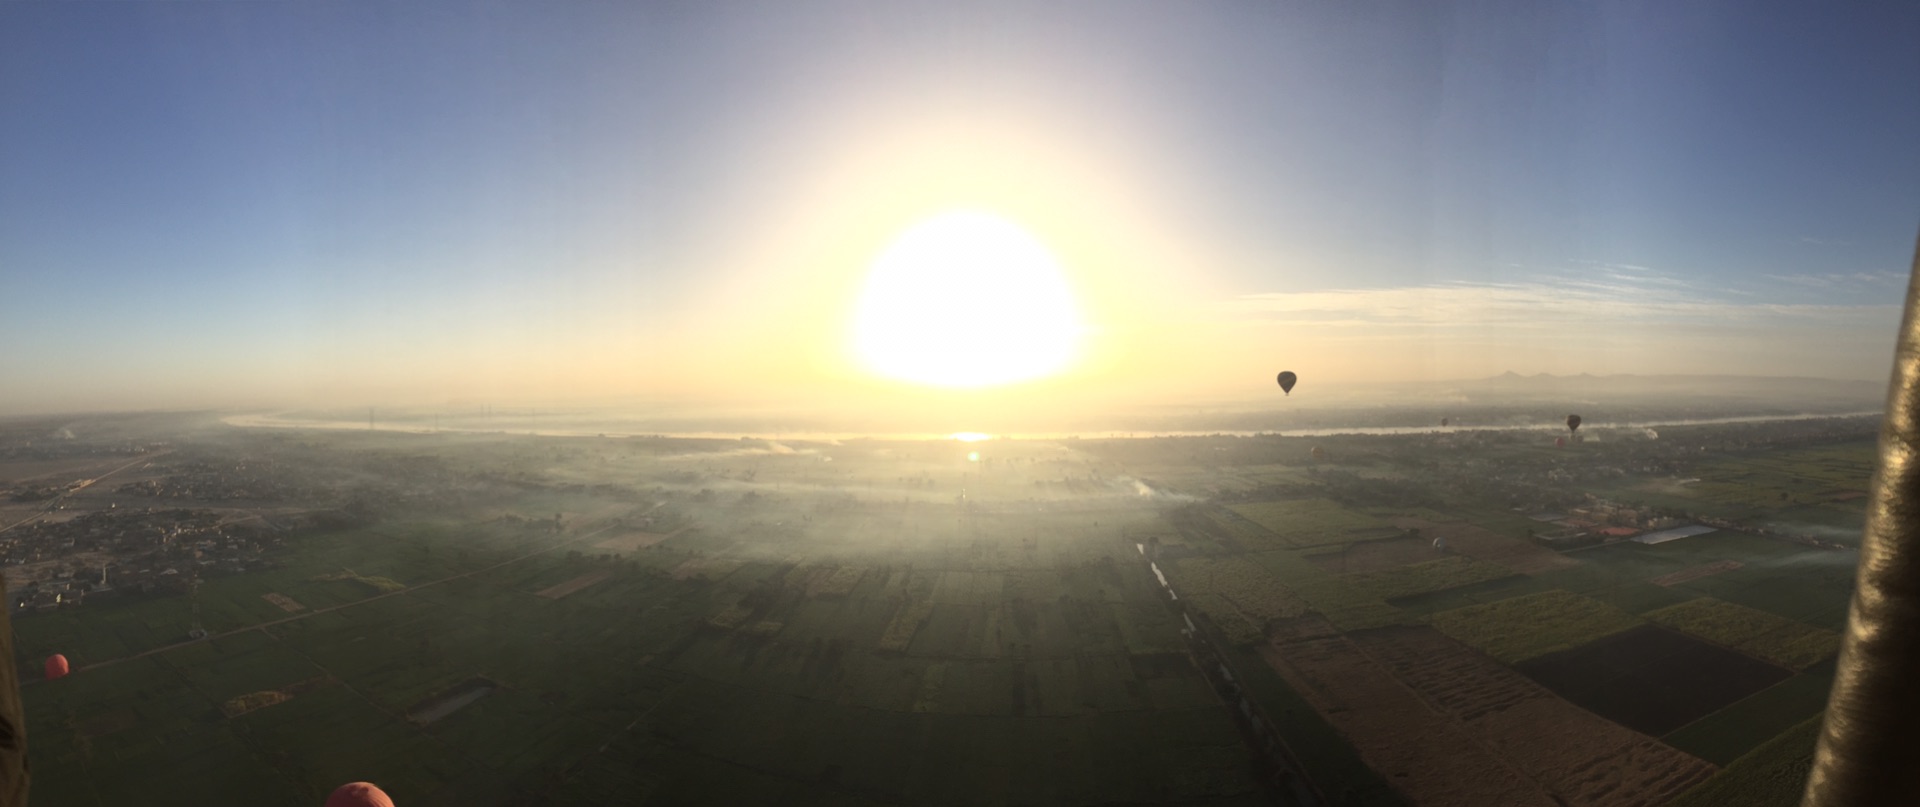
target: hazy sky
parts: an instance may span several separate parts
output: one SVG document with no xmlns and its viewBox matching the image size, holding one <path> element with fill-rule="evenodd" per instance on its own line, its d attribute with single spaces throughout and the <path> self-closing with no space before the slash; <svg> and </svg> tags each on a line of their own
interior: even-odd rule
<svg viewBox="0 0 1920 807">
<path fill-rule="evenodd" d="M 1128 396 L 1259 390 L 1283 366 L 1318 384 L 1539 372 L 1727 373 L 1884 379 L 1920 212 L 1920 12 L 1916 3 L 1314 2 L 1101 3 L 887 3 L 0 3 L 0 411 L 169 406 L 611 398 L 734 400 L 758 394 L 842 395 L 879 389 L 844 364 L 845 323 L 868 262 L 901 229 L 954 206 L 991 209 L 1026 227 L 1056 253 L 1092 327 L 1078 370 L 1052 383 Z"/>
</svg>

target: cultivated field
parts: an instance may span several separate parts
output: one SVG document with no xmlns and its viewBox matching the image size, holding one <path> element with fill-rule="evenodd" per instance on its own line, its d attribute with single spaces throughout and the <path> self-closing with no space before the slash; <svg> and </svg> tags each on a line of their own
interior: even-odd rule
<svg viewBox="0 0 1920 807">
<path fill-rule="evenodd" d="M 1528 513 L 1638 492 L 1708 514 L 1742 508 L 1749 524 L 1848 514 L 1864 475 L 1856 446 L 1734 450 L 1715 442 L 1596 442 L 1561 451 L 1502 433 L 1288 438 L 949 441 L 446 437 L 289 433 L 285 446 L 325 445 L 398 480 L 448 479 L 362 519 L 292 529 L 264 569 L 202 576 L 195 595 L 122 591 L 14 620 L 39 805 L 168 804 L 313 805 L 342 780 L 376 780 L 404 805 L 772 803 L 827 804 L 1269 804 L 1273 799 L 1231 689 L 1205 678 L 1215 652 L 1331 805 L 1685 805 L 1715 794 L 1761 805 L 1792 791 L 1833 676 L 1832 642 L 1850 595 L 1855 553 L 1735 527 L 1650 547 L 1630 542 L 1569 549 L 1534 539 Z M 1193 654 L 1180 608 L 1225 640 Z M 37 666 L 53 651 L 68 655 L 76 674 L 42 683 Z M 1160 567 L 1180 599 L 1171 603 L 1147 563 Z M 1324 442 L 1334 460 L 1313 464 L 1305 451 Z"/>
<path fill-rule="evenodd" d="M 1386 520 L 1352 510 L 1327 499 L 1295 499 L 1230 505 L 1229 510 L 1265 531 L 1269 536 L 1261 545 L 1245 547 L 1249 549 L 1296 549 L 1343 544 L 1395 536 L 1402 532 Z"/>
<path fill-rule="evenodd" d="M 1734 804 L 1750 807 L 1794 807 L 1800 803 L 1805 781 L 1812 767 L 1812 758 L 1821 723 L 1818 718 L 1808 720 L 1780 734 L 1734 762 L 1701 786 L 1668 803 L 1668 807 L 1717 807 Z"/>
<path fill-rule="evenodd" d="M 1168 573 L 1177 590 L 1182 592 L 1238 642 L 1258 641 L 1273 621 L 1298 616 L 1306 612 L 1308 605 L 1260 565 L 1236 557 L 1214 558 L 1193 557 L 1174 561 Z"/>
<path fill-rule="evenodd" d="M 1322 569 L 1334 574 L 1368 574 L 1439 559 L 1446 556 L 1444 552 L 1433 547 L 1430 540 L 1413 535 L 1355 542 L 1327 551 L 1316 551 L 1306 556 Z"/>
<path fill-rule="evenodd" d="M 1645 737 L 1595 717 L 1480 654 L 1427 628 L 1389 628 L 1352 635 L 1275 645 L 1263 650 L 1264 657 L 1352 742 L 1369 764 L 1392 780 L 1412 803 L 1442 805 L 1522 804 L 1617 805 L 1657 803 L 1708 777 L 1709 765 Z"/>
<path fill-rule="evenodd" d="M 1445 539 L 1446 551 L 1481 561 L 1496 563 L 1518 573 L 1531 574 L 1572 566 L 1578 562 L 1558 553 L 1513 536 L 1499 534 L 1474 523 L 1462 520 L 1441 521 L 1433 518 L 1399 517 L 1392 522 L 1396 527 L 1417 530 L 1421 539 L 1430 542 L 1435 539 Z"/>
<path fill-rule="evenodd" d="M 669 534 L 641 532 L 627 532 L 595 542 L 593 547 L 620 553 L 628 553 L 640 551 L 662 543 L 673 536 Z"/>
<path fill-rule="evenodd" d="M 1642 621 L 1616 607 L 1562 590 L 1552 590 L 1434 614 L 1431 623 L 1437 629 L 1500 660 L 1512 663 L 1575 647 L 1638 626 Z"/>
<path fill-rule="evenodd" d="M 1875 462 L 1875 443 L 1869 439 L 1832 445 L 1736 454 L 1712 459 L 1691 470 L 1686 479 L 1648 479 L 1624 485 L 1611 492 L 1619 498 L 1660 506 L 1679 508 L 1852 545 L 1857 544 L 1864 519 L 1864 493 Z"/>
<path fill-rule="evenodd" d="M 1371 573 L 1345 575 L 1345 582 L 1377 598 L 1388 600 L 1466 586 L 1512 576 L 1514 571 L 1498 563 L 1477 561 L 1464 556 L 1451 556 L 1443 558 Z"/>
<path fill-rule="evenodd" d="M 1704 597 L 1648 613 L 1646 619 L 1793 670 L 1802 669 L 1831 656 L 1837 651 L 1840 637 L 1837 633 L 1813 627 L 1759 610 Z"/>
<path fill-rule="evenodd" d="M 586 573 L 574 578 L 539 591 L 534 595 L 551 599 L 560 599 L 607 579 L 611 576 L 611 572 L 605 571 L 596 571 Z"/>
<path fill-rule="evenodd" d="M 1650 582 L 1658 586 L 1669 587 L 1688 582 L 1712 575 L 1740 569 L 1745 565 L 1738 560 L 1721 560 L 1653 578 Z"/>
<path fill-rule="evenodd" d="M 1789 677 L 1789 671 L 1654 625 L 1646 624 L 1571 649 L 1537 657 L 1515 665 L 1519 671 L 1595 713 L 1653 736 L 1660 736 Z"/>
<path fill-rule="evenodd" d="M 1833 684 L 1835 663 L 1830 660 L 1734 703 L 1712 714 L 1667 734 L 1663 739 L 1676 747 L 1719 765 L 1726 765 L 1773 737 L 1806 720 L 1822 713 Z"/>
<path fill-rule="evenodd" d="M 549 791 L 737 803 L 1262 802 L 1242 739 L 1184 653 L 1179 623 L 1118 533 L 1132 511 L 955 519 L 951 507 L 892 538 L 847 542 L 844 522 L 816 518 L 820 537 L 744 524 L 689 531 L 623 557 L 575 552 L 604 550 L 590 527 L 563 533 L 477 524 L 392 524 L 368 531 L 307 535 L 284 569 L 204 583 L 199 617 L 218 638 L 179 646 L 193 618 L 185 598 L 143 598 L 17 620 L 23 668 L 56 647 L 83 669 L 66 680 L 27 687 L 39 805 L 154 802 L 145 796 L 165 791 L 171 803 L 314 804 L 341 781 L 376 780 L 403 805 L 501 805 Z M 1232 588 L 1256 614 L 1268 606 L 1256 587 Z M 1242 561 L 1238 571 L 1272 579 L 1261 566 Z"/>
</svg>

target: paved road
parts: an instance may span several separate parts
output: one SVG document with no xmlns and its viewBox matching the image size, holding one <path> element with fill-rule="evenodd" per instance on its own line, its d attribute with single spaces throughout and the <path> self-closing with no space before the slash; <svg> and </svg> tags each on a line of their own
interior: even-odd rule
<svg viewBox="0 0 1920 807">
<path fill-rule="evenodd" d="M 155 453 L 141 455 L 133 461 L 86 481 L 79 486 L 63 493 L 48 501 L 41 511 L 25 519 L 0 528 L 0 534 L 36 520 L 44 516 L 66 498 L 111 476 L 143 462 L 150 462 L 168 454 L 171 450 L 163 450 Z"/>
</svg>

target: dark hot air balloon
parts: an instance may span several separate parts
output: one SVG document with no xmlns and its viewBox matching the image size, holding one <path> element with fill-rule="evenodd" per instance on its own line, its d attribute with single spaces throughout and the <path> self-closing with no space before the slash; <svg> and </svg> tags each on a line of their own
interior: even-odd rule
<svg viewBox="0 0 1920 807">
<path fill-rule="evenodd" d="M 1569 414 L 1566 419 L 1566 423 L 1571 433 L 1576 432 L 1582 422 L 1581 416 L 1574 414 Z"/>
<path fill-rule="evenodd" d="M 1283 371 L 1278 374 L 1277 379 L 1279 386 L 1283 389 L 1283 393 L 1290 395 L 1291 389 L 1296 385 L 1297 379 L 1296 374 L 1291 371 Z"/>
<path fill-rule="evenodd" d="M 354 782 L 339 787 L 330 795 L 325 803 L 325 807 L 394 807 L 394 803 L 387 794 L 375 785 L 365 782 Z"/>
<path fill-rule="evenodd" d="M 1449 418 L 1443 417 L 1440 422 L 1442 427 L 1447 427 L 1449 424 Z"/>
<path fill-rule="evenodd" d="M 50 680 L 55 680 L 66 676 L 70 670 L 69 663 L 64 655 L 56 654 L 47 659 L 45 663 L 45 679 Z"/>
</svg>

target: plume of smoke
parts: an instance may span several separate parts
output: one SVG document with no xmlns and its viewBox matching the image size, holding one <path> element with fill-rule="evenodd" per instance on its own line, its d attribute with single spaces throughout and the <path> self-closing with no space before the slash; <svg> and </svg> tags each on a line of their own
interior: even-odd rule
<svg viewBox="0 0 1920 807">
<path fill-rule="evenodd" d="M 1180 502 L 1189 502 L 1200 501 L 1197 497 L 1185 494 L 1175 493 L 1155 488 L 1136 478 L 1130 477 L 1122 477 L 1121 481 L 1130 484 L 1138 496 L 1159 501 Z"/>
<path fill-rule="evenodd" d="M 1851 542 L 1861 540 L 1862 530 L 1823 524 L 1808 524 L 1785 522 L 1774 522 L 1766 525 L 1769 530 L 1789 534 L 1842 542 Z"/>
<path fill-rule="evenodd" d="M 1813 550 L 1750 562 L 1748 566 L 1781 569 L 1800 569 L 1812 574 L 1819 574 L 1820 570 L 1851 571 L 1857 568 L 1860 556 L 1857 548 L 1842 551 L 1828 550 Z M 1835 539 L 1846 537 L 1857 539 L 1857 533 L 1837 528 L 1826 527 L 1827 534 L 1818 537 Z"/>
<path fill-rule="evenodd" d="M 763 456 L 792 456 L 820 454 L 816 448 L 798 449 L 777 442 L 767 441 L 764 447 L 734 449 L 712 452 L 694 452 L 664 456 L 661 460 L 718 459 Z"/>
</svg>

